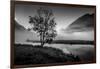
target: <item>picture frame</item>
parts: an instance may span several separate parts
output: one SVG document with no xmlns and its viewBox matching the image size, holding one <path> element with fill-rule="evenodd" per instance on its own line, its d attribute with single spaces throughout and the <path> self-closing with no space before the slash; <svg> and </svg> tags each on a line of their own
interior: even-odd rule
<svg viewBox="0 0 100 69">
<path fill-rule="evenodd" d="M 11 23 L 11 49 L 10 54 L 11 52 L 10 62 L 11 68 L 18 68 L 35 67 L 50 66 L 67 65 L 85 64 L 96 63 L 96 6 L 94 5 L 86 5 L 70 4 L 52 3 L 41 2 L 25 1 L 11 1 L 11 19 L 10 17 Z M 48 10 L 48 8 L 52 9 L 54 12 L 55 18 L 58 23 L 56 31 L 57 31 L 57 39 L 57 40 L 52 41 L 57 44 L 57 45 L 52 48 L 50 47 L 40 47 L 39 45 L 39 51 L 38 49 L 33 47 L 31 48 L 29 48 L 30 44 L 29 46 L 24 46 L 26 45 L 22 42 L 22 44 L 19 42 L 23 41 L 25 39 L 23 39 L 24 37 L 27 42 L 35 43 L 34 42 L 40 43 L 39 42 L 38 40 L 32 40 L 30 36 L 31 36 L 30 34 L 26 33 L 26 29 L 27 31 L 31 30 L 27 27 L 30 27 L 28 23 L 28 20 L 32 21 L 30 19 L 35 17 L 37 7 L 38 8 L 42 9 L 40 8 L 43 7 L 42 10 Z M 70 55 L 68 50 L 68 54 L 64 53 L 66 52 L 66 50 L 65 46 L 62 45 L 63 48 L 59 47 L 59 43 L 62 44 L 66 45 L 72 53 L 71 52 Z M 68 29 L 64 28 L 64 25 L 67 25 L 66 21 L 70 22 L 69 23 L 68 25 L 69 27 Z M 40 52 L 42 52 L 40 48 L 45 48 L 43 51 L 42 56 Z M 71 22 L 72 23 L 75 23 L 70 25 L 72 26 L 69 26 Z M 35 35 L 33 38 L 36 39 L 37 39 Z M 82 54 L 81 59 L 80 56 L 81 52 Z M 34 21 L 29 23 L 33 23 L 34 25 Z M 82 44 L 82 49 L 81 49 L 80 45 L 81 46 Z M 38 50 L 38 55 L 34 53 L 37 53 Z M 44 54 L 45 50 L 46 52 L 44 56 Z M 74 33 L 74 36 L 71 34 Z M 29 20 L 29 16 L 31 17 Z M 79 48 L 80 47 L 80 49 L 80 51 L 79 52 Z M 86 52 L 84 55 L 84 51 Z M 81 23 L 81 24 L 79 23 L 80 21 Z M 25 28 L 25 29 L 22 28 L 26 27 Z M 29 36 L 30 38 L 30 39 L 28 38 Z M 52 46 L 52 44 L 49 45 Z M 75 51 L 75 54 L 72 54 L 74 53 Z M 34 58 L 34 60 L 31 59 Z M 33 9 L 33 14 L 32 12 Z M 22 31 L 24 30 L 25 32 Z M 87 49 L 89 50 L 84 50 Z M 32 17 L 33 15 L 34 17 Z M 51 20 L 53 21 L 53 19 Z M 53 23 L 55 22 L 51 22 Z M 60 31 L 59 29 L 60 27 Z M 66 31 L 67 29 L 67 33 Z M 77 36 L 78 34 L 78 38 Z M 27 36 L 27 40 L 26 38 Z M 42 44 L 41 46 L 43 46 Z M 74 47 L 72 47 L 73 45 Z M 73 48 L 75 47 L 75 49 Z M 48 57 L 47 55 L 48 53 Z M 77 55 L 78 53 L 78 57 Z M 44 9 L 45 8 L 47 9 Z M 66 15 L 68 16 L 65 16 Z M 24 18 L 25 17 L 27 18 Z M 85 20 L 87 21 L 84 21 Z M 39 29 L 39 26 L 38 27 Z M 65 34 L 66 33 L 68 34 Z M 78 41 L 75 41 L 76 40 Z M 62 50 L 59 50 L 60 49 Z M 27 56 L 29 57 L 26 57 Z"/>
</svg>

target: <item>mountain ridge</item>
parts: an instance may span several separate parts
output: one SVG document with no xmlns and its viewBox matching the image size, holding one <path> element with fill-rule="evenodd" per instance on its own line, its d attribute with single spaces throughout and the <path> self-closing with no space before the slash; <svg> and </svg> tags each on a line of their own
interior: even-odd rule
<svg viewBox="0 0 100 69">
<path fill-rule="evenodd" d="M 25 27 L 24 29 L 24 26 L 20 25 L 15 19 L 15 43 L 22 43 L 26 42 L 27 39 L 38 40 L 37 34 L 33 32 L 28 31 Z"/>
<path fill-rule="evenodd" d="M 77 19 L 72 23 L 68 26 L 69 27 L 65 29 L 70 32 L 70 31 L 74 32 L 74 31 L 78 32 L 85 31 L 89 31 L 93 29 L 94 23 L 94 14 L 86 14 L 82 16 Z"/>
<path fill-rule="evenodd" d="M 18 30 L 23 30 L 21 31 L 26 30 L 26 28 L 18 23 L 15 19 L 14 22 L 15 20 L 15 28 Z"/>
</svg>

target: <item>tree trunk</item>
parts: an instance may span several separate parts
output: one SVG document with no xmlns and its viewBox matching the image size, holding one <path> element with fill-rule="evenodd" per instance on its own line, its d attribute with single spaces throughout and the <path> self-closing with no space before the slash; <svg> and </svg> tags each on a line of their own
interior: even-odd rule
<svg viewBox="0 0 100 69">
<path fill-rule="evenodd" d="M 44 46 L 44 42 L 42 42 L 41 44 L 42 48 Z"/>
<path fill-rule="evenodd" d="M 42 31 L 40 34 L 40 39 L 41 45 L 42 47 Z"/>
<path fill-rule="evenodd" d="M 41 46 L 43 47 L 44 45 L 44 34 L 45 33 L 41 32 L 40 37 Z"/>
</svg>

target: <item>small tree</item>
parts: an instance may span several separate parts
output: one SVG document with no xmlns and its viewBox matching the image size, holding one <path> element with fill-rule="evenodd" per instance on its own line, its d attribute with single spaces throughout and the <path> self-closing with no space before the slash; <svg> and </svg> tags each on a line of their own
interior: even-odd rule
<svg viewBox="0 0 100 69">
<path fill-rule="evenodd" d="M 39 34 L 40 38 L 41 46 L 44 46 L 45 43 L 51 43 L 56 36 L 57 34 L 55 28 L 56 24 L 53 16 L 54 16 L 51 9 L 46 9 L 48 8 L 44 9 L 46 8 L 39 8 L 38 10 L 37 8 L 37 13 L 34 17 L 30 16 L 29 17 L 29 23 L 31 24 L 32 28 L 29 30 L 34 30 L 35 31 Z"/>
</svg>

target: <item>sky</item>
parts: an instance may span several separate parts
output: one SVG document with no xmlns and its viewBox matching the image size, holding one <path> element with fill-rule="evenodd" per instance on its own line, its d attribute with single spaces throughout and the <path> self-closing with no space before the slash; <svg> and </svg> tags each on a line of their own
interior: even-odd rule
<svg viewBox="0 0 100 69">
<path fill-rule="evenodd" d="M 58 35 L 57 35 L 56 39 L 72 40 L 94 40 L 94 32 L 93 30 L 86 32 L 88 31 L 80 32 L 67 33 L 61 30 L 64 29 L 65 29 L 72 23 L 77 19 L 82 16 L 88 13 L 89 14 L 90 14 L 94 13 L 93 8 L 84 8 L 70 7 L 59 7 L 55 6 L 57 7 L 53 6 L 47 6 L 33 5 L 22 5 L 19 4 L 15 5 L 15 20 L 20 24 L 26 28 L 28 28 L 30 26 L 29 21 L 29 16 L 34 16 L 36 14 L 36 10 L 41 7 L 44 7 L 52 9 L 55 19 L 55 20 L 57 24 L 56 28 L 57 32 Z"/>
</svg>

